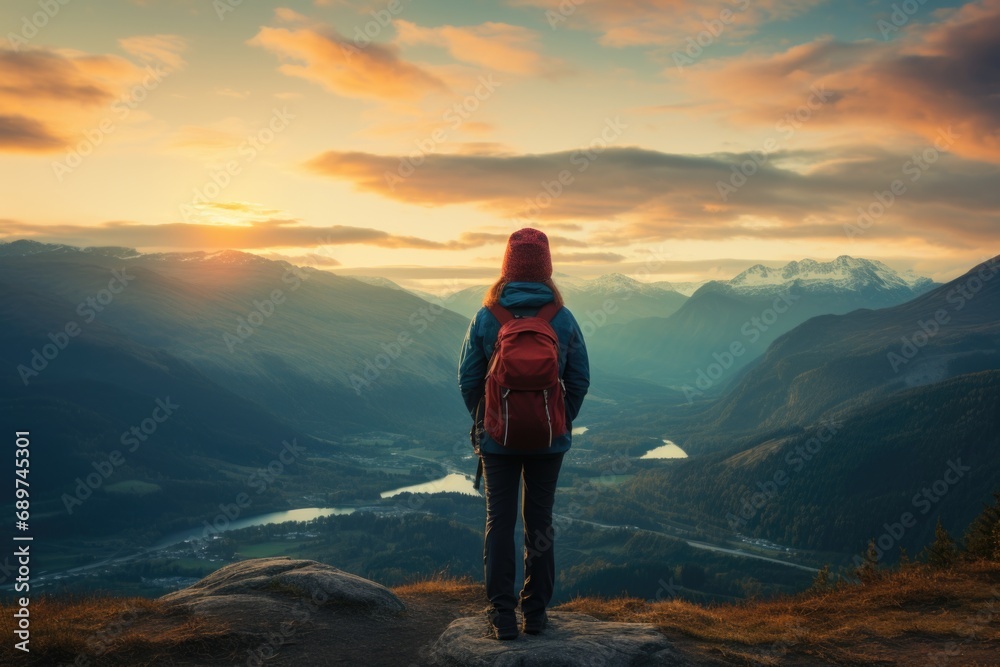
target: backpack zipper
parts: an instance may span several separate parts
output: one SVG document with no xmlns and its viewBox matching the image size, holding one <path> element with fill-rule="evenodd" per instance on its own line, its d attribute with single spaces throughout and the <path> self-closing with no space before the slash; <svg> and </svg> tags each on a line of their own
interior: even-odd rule
<svg viewBox="0 0 1000 667">
<path fill-rule="evenodd" d="M 552 443 L 552 427 L 551 416 L 549 411 L 548 398 L 548 388 L 543 391 L 543 396 L 545 405 L 545 409 L 548 423 L 549 435 L 549 440 L 548 447 L 551 447 Z"/>
<path fill-rule="evenodd" d="M 504 440 L 503 445 L 507 446 L 508 435 L 509 421 L 509 407 L 508 396 L 511 390 L 509 388 L 505 390 L 502 396 L 504 405 L 504 411 L 505 415 L 504 422 L 505 423 Z"/>
</svg>

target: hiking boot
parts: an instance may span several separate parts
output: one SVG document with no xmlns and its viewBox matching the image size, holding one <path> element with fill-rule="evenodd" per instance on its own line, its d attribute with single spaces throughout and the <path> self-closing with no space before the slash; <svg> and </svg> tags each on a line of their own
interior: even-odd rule
<svg viewBox="0 0 1000 667">
<path fill-rule="evenodd" d="M 546 626 L 548 621 L 546 612 L 544 610 L 529 615 L 525 615 L 524 620 L 523 629 L 524 633 L 534 635 L 541 633 Z"/>
<path fill-rule="evenodd" d="M 494 637 L 499 640 L 512 640 L 518 638 L 518 630 L 516 616 L 513 611 L 505 612 L 500 612 L 493 610 L 488 613 L 489 624 Z"/>
</svg>

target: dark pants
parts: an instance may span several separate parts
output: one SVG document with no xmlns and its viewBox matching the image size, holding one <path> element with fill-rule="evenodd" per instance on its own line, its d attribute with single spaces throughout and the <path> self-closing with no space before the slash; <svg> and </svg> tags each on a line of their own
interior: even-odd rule
<svg viewBox="0 0 1000 667">
<path fill-rule="evenodd" d="M 517 515 L 518 491 L 523 478 L 522 516 L 524 529 L 524 583 L 520 595 L 522 612 L 529 616 L 545 609 L 552 598 L 555 576 L 555 566 L 553 546 L 552 511 L 557 480 L 564 453 L 528 456 L 484 454 L 483 458 L 487 515 L 484 543 L 484 568 L 487 597 L 497 612 L 513 612 L 518 601 L 515 591 L 515 553 L 514 532 Z"/>
</svg>

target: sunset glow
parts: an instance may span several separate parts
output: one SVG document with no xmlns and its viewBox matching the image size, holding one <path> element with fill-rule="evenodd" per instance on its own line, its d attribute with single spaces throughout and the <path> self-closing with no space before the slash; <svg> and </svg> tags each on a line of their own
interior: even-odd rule
<svg viewBox="0 0 1000 667">
<path fill-rule="evenodd" d="M 306 0 L 273 3 L 125 0 L 64 2 L 49 16 L 35 0 L 4 3 L 0 36 L 0 239 L 135 247 L 142 251 L 240 249 L 350 274 L 380 275 L 423 289 L 484 282 L 494 274 L 508 234 L 526 225 L 547 231 L 560 272 L 583 277 L 642 270 L 653 279 L 687 281 L 731 276 L 749 265 L 850 254 L 945 281 L 995 252 L 1000 212 L 1000 76 L 1000 0 L 913 3 L 768 0 L 706 3 L 683 0 L 510 0 L 492 3 Z"/>
</svg>

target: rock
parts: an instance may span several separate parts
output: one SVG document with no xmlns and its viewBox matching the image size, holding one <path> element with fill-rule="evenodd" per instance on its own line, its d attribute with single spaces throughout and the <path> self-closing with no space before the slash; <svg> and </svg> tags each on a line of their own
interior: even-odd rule
<svg viewBox="0 0 1000 667">
<path fill-rule="evenodd" d="M 539 635 L 521 635 L 517 640 L 499 641 L 491 637 L 485 617 L 467 617 L 454 620 L 433 645 L 430 652 L 432 664 L 442 667 L 597 667 L 679 665 L 690 665 L 654 625 L 646 623 L 604 622 L 584 614 L 550 611 L 548 627 Z"/>
<path fill-rule="evenodd" d="M 318 608 L 347 610 L 372 616 L 396 615 L 405 609 L 403 603 L 388 589 L 376 583 L 312 560 L 294 560 L 286 557 L 245 560 L 225 566 L 192 585 L 161 597 L 161 601 L 185 607 L 200 615 L 219 616 L 237 616 L 247 619 L 286 618 L 305 615 Z"/>
</svg>

